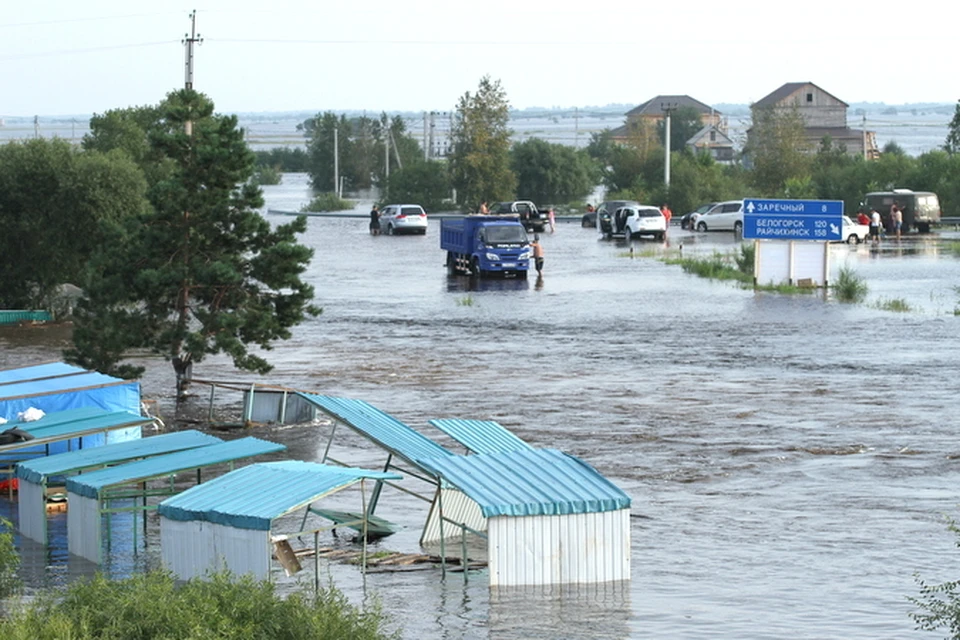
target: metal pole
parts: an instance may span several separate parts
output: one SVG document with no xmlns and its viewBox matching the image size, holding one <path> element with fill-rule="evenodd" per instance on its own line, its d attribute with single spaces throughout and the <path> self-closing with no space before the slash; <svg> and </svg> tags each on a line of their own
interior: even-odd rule
<svg viewBox="0 0 960 640">
<path fill-rule="evenodd" d="M 669 187 L 670 183 L 670 171 L 671 149 L 671 115 L 672 107 L 669 106 L 665 108 L 665 157 L 664 180 L 666 186 Z"/>
<path fill-rule="evenodd" d="M 388 181 L 390 172 L 390 140 L 389 119 L 387 122 L 387 126 L 384 137 L 385 149 L 385 156 L 384 160 L 385 164 L 385 181 Z"/>
<path fill-rule="evenodd" d="M 334 151 L 334 193 L 339 196 L 339 175 L 338 152 L 338 129 L 336 124 L 333 131 Z"/>
</svg>

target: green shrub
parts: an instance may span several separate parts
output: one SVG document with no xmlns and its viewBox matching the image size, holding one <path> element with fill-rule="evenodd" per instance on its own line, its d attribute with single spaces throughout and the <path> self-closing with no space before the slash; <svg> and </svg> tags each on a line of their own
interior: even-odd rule
<svg viewBox="0 0 960 640">
<path fill-rule="evenodd" d="M 332 192 L 328 192 L 317 195 L 311 201 L 311 202 L 301 208 L 301 212 L 320 212 L 348 210 L 354 208 L 354 203 L 350 201 L 342 199 Z"/>
<path fill-rule="evenodd" d="M 251 183 L 259 185 L 279 185 L 282 181 L 282 173 L 276 167 L 268 166 L 263 166 L 256 169 L 251 179 Z"/>
<path fill-rule="evenodd" d="M 236 577 L 221 572 L 203 580 L 196 579 L 178 585 L 170 573 L 149 572 L 118 581 L 111 581 L 99 575 L 88 581 L 74 584 L 63 594 L 48 593 L 0 624 L 0 635 L 7 640 L 33 640 L 121 638 L 128 640 L 188 638 L 272 638 L 324 640 L 342 639 L 375 640 L 399 637 L 397 632 L 387 634 L 384 617 L 378 605 L 362 610 L 349 603 L 343 594 L 331 586 L 314 594 L 294 593 L 285 598 L 279 596 L 270 582 Z"/>
<path fill-rule="evenodd" d="M 837 299 L 842 302 L 860 302 L 866 297 L 868 290 L 866 283 L 849 267 L 845 266 L 840 269 L 837 280 L 833 287 Z"/>
<path fill-rule="evenodd" d="M 0 518 L 0 598 L 6 598 L 17 593 L 21 584 L 18 578 L 19 558 L 13 542 L 12 525 L 9 521 Z"/>
<path fill-rule="evenodd" d="M 738 259 L 715 251 L 711 256 L 705 257 L 683 258 L 666 258 L 664 263 L 680 265 L 685 272 L 692 273 L 701 277 L 722 280 L 733 280 L 743 283 L 752 283 L 752 277 L 734 265 Z"/>
<path fill-rule="evenodd" d="M 753 277 L 754 270 L 756 247 L 755 243 L 745 243 L 740 246 L 739 254 L 735 258 L 738 269 L 743 273 Z"/>
<path fill-rule="evenodd" d="M 912 310 L 912 308 L 903 298 L 896 298 L 888 299 L 882 298 L 876 302 L 874 306 L 879 309 L 887 311 L 900 312 L 908 312 Z"/>
</svg>

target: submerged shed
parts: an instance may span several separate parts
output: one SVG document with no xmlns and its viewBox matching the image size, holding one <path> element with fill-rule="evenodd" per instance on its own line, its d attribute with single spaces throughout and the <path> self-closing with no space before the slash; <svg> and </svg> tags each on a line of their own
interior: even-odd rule
<svg viewBox="0 0 960 640">
<path fill-rule="evenodd" d="M 121 411 L 140 415 L 140 384 L 135 381 L 128 381 L 60 362 L 56 362 L 11 369 L 0 370 L 0 417 L 10 421 L 16 420 L 19 414 L 31 408 L 41 409 L 46 414 L 87 407 L 110 411 Z M 52 454 L 72 449 L 96 446 L 109 442 L 118 442 L 139 438 L 141 434 L 140 426 L 113 431 L 106 435 L 96 434 L 85 437 L 81 443 L 60 443 L 49 449 Z"/>
<path fill-rule="evenodd" d="M 370 478 L 377 481 L 401 479 L 399 474 L 297 461 L 285 461 L 249 465 L 162 501 L 159 506 L 162 560 L 165 567 L 184 580 L 204 575 L 209 572 L 226 569 L 235 575 L 251 574 L 258 579 L 270 578 L 272 555 L 276 545 L 294 536 L 315 534 L 319 529 L 277 535 L 274 531 L 277 520 L 285 515 L 305 508 L 324 497 Z M 366 513 L 366 493 L 362 493 L 359 514 Z"/>
<path fill-rule="evenodd" d="M 19 497 L 18 501 L 19 527 L 22 534 L 43 544 L 47 543 L 47 522 L 46 501 L 49 478 L 75 474 L 81 471 L 199 447 L 222 442 L 219 438 L 193 430 L 175 432 L 88 449 L 82 449 L 24 461 L 18 464 L 15 471 L 19 484 Z"/>
<path fill-rule="evenodd" d="M 465 536 L 462 522 L 448 514 L 447 503 L 454 491 L 475 504 L 486 521 L 490 586 L 581 584 L 630 580 L 630 497 L 581 459 L 552 449 L 508 451 L 467 456 L 430 458 L 422 463 L 440 477 L 444 488 L 432 507 L 442 524 L 434 534 L 440 539 Z"/>
<path fill-rule="evenodd" d="M 102 549 L 101 529 L 102 516 L 113 511 L 112 501 L 133 499 L 134 503 L 117 509 L 132 511 L 147 509 L 145 483 L 153 479 L 170 478 L 183 471 L 197 470 L 197 481 L 200 482 L 200 469 L 220 464 L 230 464 L 246 458 L 285 450 L 287 446 L 250 437 L 157 456 L 78 475 L 67 479 L 66 487 L 70 506 L 68 510 L 68 551 L 95 562 L 100 562 Z M 177 492 L 172 482 L 167 489 L 156 488 L 150 491 L 150 495 L 169 495 Z M 144 499 L 142 507 L 135 501 L 139 498 Z M 145 489 L 137 490 L 138 483 Z"/>
</svg>

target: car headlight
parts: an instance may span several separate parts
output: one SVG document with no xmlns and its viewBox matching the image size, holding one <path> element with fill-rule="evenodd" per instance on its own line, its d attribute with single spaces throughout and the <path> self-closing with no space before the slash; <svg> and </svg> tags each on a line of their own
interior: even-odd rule
<svg viewBox="0 0 960 640">
<path fill-rule="evenodd" d="M 531 253 L 528 249 L 527 251 L 523 251 L 519 256 L 520 261 L 521 260 L 527 260 L 531 258 Z"/>
<path fill-rule="evenodd" d="M 498 261 L 500 260 L 500 256 L 496 254 L 492 253 L 486 253 L 486 258 L 491 261 Z"/>
</svg>

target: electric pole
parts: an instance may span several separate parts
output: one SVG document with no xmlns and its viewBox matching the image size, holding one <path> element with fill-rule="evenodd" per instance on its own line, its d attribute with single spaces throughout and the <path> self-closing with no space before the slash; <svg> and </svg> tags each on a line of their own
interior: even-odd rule
<svg viewBox="0 0 960 640">
<path fill-rule="evenodd" d="M 671 138 L 671 113 L 677 109 L 677 103 L 661 103 L 661 107 L 665 115 L 665 137 L 664 141 L 665 153 L 665 161 L 664 176 L 665 186 L 669 187 L 670 183 Z"/>
<path fill-rule="evenodd" d="M 192 90 L 193 86 L 194 56 L 194 43 L 202 43 L 202 39 L 196 32 L 196 10 L 193 10 L 189 16 L 191 23 L 191 30 L 190 34 L 185 34 L 184 39 L 182 42 L 185 46 L 185 89 Z M 188 136 L 192 136 L 192 121 L 187 120 L 185 124 L 185 131 Z"/>
</svg>

